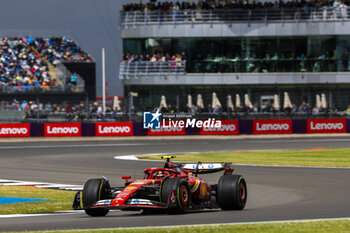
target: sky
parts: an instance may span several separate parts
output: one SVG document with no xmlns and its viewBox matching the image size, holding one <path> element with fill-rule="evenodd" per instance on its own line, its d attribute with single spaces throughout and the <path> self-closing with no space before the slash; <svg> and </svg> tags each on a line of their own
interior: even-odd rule
<svg viewBox="0 0 350 233">
<path fill-rule="evenodd" d="M 122 84 L 119 80 L 118 75 L 119 62 L 122 54 L 122 43 L 120 38 L 119 19 L 119 12 L 123 4 L 130 2 L 137 2 L 139 1 L 116 0 L 0 0 L 1 5 L 0 10 L 0 36 L 18 35 L 19 36 L 41 36 L 56 35 L 67 36 L 73 39 L 88 53 L 96 60 L 97 96 L 101 96 L 102 90 L 102 86 L 101 79 L 102 75 L 101 56 L 101 48 L 106 47 L 106 80 L 108 84 L 109 95 L 123 95 L 123 89 Z"/>
<path fill-rule="evenodd" d="M 47 36 L 52 35 L 67 36 L 75 40 L 75 42 L 94 58 L 96 62 L 96 76 L 97 96 L 102 96 L 102 81 L 101 48 L 106 47 L 106 80 L 108 83 L 108 95 L 123 95 L 123 87 L 121 82 L 118 77 L 119 71 L 119 64 L 122 53 L 122 41 L 120 37 L 119 18 L 119 12 L 122 8 L 122 4 L 139 2 L 139 0 L 0 0 L 1 5 L 0 10 L 0 36 L 7 36 L 11 35 L 22 36 Z M 163 3 L 166 0 L 158 0 Z M 149 0 L 143 0 L 144 3 Z"/>
</svg>

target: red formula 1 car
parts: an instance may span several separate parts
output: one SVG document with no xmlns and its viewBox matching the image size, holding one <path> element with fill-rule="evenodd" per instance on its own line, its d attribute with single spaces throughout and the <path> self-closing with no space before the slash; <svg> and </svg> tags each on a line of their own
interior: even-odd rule
<svg viewBox="0 0 350 233">
<path fill-rule="evenodd" d="M 143 179 L 133 181 L 129 181 L 130 176 L 122 176 L 125 181 L 125 186 L 121 187 L 110 187 L 108 180 L 104 177 L 93 179 L 89 179 L 85 184 L 82 193 L 82 203 L 80 191 L 76 194 L 73 204 L 73 209 L 84 209 L 87 214 L 91 216 L 104 216 L 108 213 L 110 209 L 131 210 L 161 210 L 169 212 L 184 212 L 188 210 L 195 210 L 207 208 L 220 208 L 224 210 L 241 210 L 245 207 L 247 200 L 247 188 L 245 180 L 241 175 L 233 175 L 233 170 L 230 163 L 204 163 L 188 164 L 169 162 L 173 156 L 161 156 L 167 160 L 163 168 L 148 168 L 144 170 L 145 175 Z M 205 181 L 196 175 L 200 174 L 217 172 L 224 170 L 224 175 L 220 177 L 218 184 L 210 185 Z"/>
</svg>

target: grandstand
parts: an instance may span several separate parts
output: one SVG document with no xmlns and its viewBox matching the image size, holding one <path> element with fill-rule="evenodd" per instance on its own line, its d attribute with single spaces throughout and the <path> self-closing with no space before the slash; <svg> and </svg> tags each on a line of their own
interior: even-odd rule
<svg viewBox="0 0 350 233">
<path fill-rule="evenodd" d="M 53 102 L 66 100 L 74 96 L 73 100 L 80 101 L 86 99 L 86 95 L 90 95 L 91 99 L 95 99 L 95 91 L 89 86 L 89 94 L 86 93 L 87 85 L 85 85 L 86 78 L 90 84 L 93 83 L 93 89 L 95 89 L 95 75 L 94 73 L 87 77 L 82 77 L 79 71 L 68 67 L 74 67 L 74 64 L 86 64 L 84 65 L 95 67 L 93 59 L 85 52 L 71 39 L 64 37 L 39 38 L 23 37 L 2 37 L 0 41 L 0 94 L 3 101 L 12 101 L 16 99 L 29 101 L 32 100 L 36 101 L 40 97 L 44 102 L 49 101 Z"/>
<path fill-rule="evenodd" d="M 230 1 L 201 1 L 197 3 L 179 2 L 164 2 L 132 3 L 125 5 L 121 13 L 121 33 L 123 41 L 123 59 L 120 66 L 119 78 L 124 82 L 125 96 L 131 96 L 127 93 L 138 93 L 138 97 L 133 98 L 134 106 L 140 111 L 159 107 L 161 96 L 166 97 L 167 106 L 163 106 L 163 111 L 189 111 L 212 113 L 217 108 L 217 112 L 238 115 L 243 112 L 249 114 L 271 114 L 283 116 L 310 114 L 318 115 L 341 114 L 347 109 L 350 101 L 350 95 L 348 91 L 350 87 L 350 16 L 350 1 L 294 1 L 264 2 Z M 214 92 L 220 102 L 220 106 L 212 106 Z M 204 107 L 196 106 L 199 94 L 203 99 Z"/>
</svg>

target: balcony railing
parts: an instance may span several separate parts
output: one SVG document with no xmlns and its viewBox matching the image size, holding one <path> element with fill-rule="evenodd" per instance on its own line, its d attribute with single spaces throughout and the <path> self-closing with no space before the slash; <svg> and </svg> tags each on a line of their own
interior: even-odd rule
<svg viewBox="0 0 350 233">
<path fill-rule="evenodd" d="M 186 62 L 184 61 L 166 61 L 168 62 L 158 61 L 154 62 L 148 61 L 135 61 L 133 62 L 122 62 L 120 63 L 120 67 L 119 78 L 122 79 L 131 77 L 146 76 L 172 75 L 175 75 L 184 74 L 186 69 Z"/>
<path fill-rule="evenodd" d="M 255 23 L 282 22 L 295 21 L 293 22 L 306 21 L 316 22 L 319 21 L 339 21 L 350 20 L 350 7 L 325 7 L 323 8 L 305 8 L 289 9 L 285 8 L 271 9 L 235 9 L 195 10 L 174 10 L 165 11 L 161 10 L 145 11 L 121 11 L 121 24 L 123 28 L 142 26 L 156 24 L 198 24 L 203 23 L 207 24 L 227 22 L 228 23 L 234 22 L 241 23 L 248 23 L 253 22 Z"/>
</svg>

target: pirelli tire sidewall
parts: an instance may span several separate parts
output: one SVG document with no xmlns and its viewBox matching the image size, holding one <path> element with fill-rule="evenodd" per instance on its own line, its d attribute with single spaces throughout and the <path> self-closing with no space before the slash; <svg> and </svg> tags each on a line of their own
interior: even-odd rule
<svg viewBox="0 0 350 233">
<path fill-rule="evenodd" d="M 106 195 L 109 188 L 109 183 L 102 178 L 98 178 L 94 179 L 89 179 L 85 184 L 83 189 L 82 198 L 83 206 L 84 208 L 88 208 L 98 201 L 104 199 Z M 85 209 L 86 214 L 90 215 L 91 216 L 105 216 L 109 211 L 109 209 L 97 208 L 96 209 L 92 208 L 90 209 Z"/>
<path fill-rule="evenodd" d="M 169 204 L 169 210 L 184 211 L 188 209 L 190 205 L 191 199 L 191 195 L 188 183 L 185 178 L 167 178 L 163 180 L 163 181 L 160 188 L 160 201 L 164 203 Z M 174 192 L 175 190 L 175 193 L 176 203 L 170 203 L 169 200 L 170 195 Z"/>
<path fill-rule="evenodd" d="M 224 210 L 241 210 L 245 207 L 247 200 L 247 187 L 245 179 L 240 175 L 225 175 L 220 177 L 217 187 L 216 196 L 216 200 L 220 207 Z"/>
</svg>

